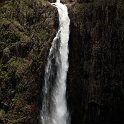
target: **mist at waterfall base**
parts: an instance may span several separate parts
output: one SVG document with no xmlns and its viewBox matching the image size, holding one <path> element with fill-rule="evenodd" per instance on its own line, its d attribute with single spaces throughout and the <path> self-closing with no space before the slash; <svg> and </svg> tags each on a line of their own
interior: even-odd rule
<svg viewBox="0 0 124 124">
<path fill-rule="evenodd" d="M 53 40 L 52 45 L 50 49 L 46 67 L 45 72 L 45 77 L 44 79 L 45 81 L 43 89 L 43 98 L 41 114 L 41 123 L 44 124 L 69 124 L 69 113 L 67 109 L 66 96 L 66 80 L 69 63 L 68 65 L 68 46 L 69 34 L 69 30 L 70 20 L 68 16 L 68 11 L 66 6 L 59 2 L 61 1 L 59 0 L 55 3 L 51 3 L 51 5 L 55 6 L 57 8 L 59 15 L 59 29 L 57 33 L 55 38 Z"/>
</svg>

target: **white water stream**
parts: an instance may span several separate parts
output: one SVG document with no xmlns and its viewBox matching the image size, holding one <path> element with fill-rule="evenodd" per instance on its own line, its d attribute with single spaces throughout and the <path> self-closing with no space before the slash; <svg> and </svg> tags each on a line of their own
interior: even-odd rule
<svg viewBox="0 0 124 124">
<path fill-rule="evenodd" d="M 68 12 L 67 8 L 64 4 L 60 3 L 60 0 L 57 0 L 56 3 L 50 3 L 58 9 L 59 17 L 59 29 L 57 33 L 55 38 L 53 39 L 52 46 L 51 46 L 47 62 L 45 73 L 45 82 L 43 90 L 43 100 L 41 114 L 41 123 L 44 124 L 68 124 L 69 114 L 67 109 L 66 96 L 66 80 L 68 68 L 68 46 L 69 34 L 69 30 L 70 20 L 68 16 Z"/>
</svg>

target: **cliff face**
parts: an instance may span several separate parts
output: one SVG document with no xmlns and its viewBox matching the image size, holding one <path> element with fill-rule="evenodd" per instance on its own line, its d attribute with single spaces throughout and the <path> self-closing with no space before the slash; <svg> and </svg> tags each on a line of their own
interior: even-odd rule
<svg viewBox="0 0 124 124">
<path fill-rule="evenodd" d="M 49 49 L 53 38 L 56 32 L 55 28 L 57 24 L 53 22 L 57 22 L 55 16 L 56 11 L 52 6 L 44 1 L 36 0 L 19 0 L 21 1 L 13 0 L 6 0 L 5 2 L 3 1 L 0 6 L 0 124 L 21 124 L 19 123 L 28 124 L 34 124 L 38 123 L 39 116 L 42 98 L 40 97 L 42 89 L 44 74 L 44 70 L 46 62 Z"/>
<path fill-rule="evenodd" d="M 124 85 L 123 81 L 124 67 L 123 63 L 124 61 L 124 1 L 120 0 L 117 1 L 113 0 L 103 0 L 82 1 L 82 3 L 76 3 L 69 9 L 71 21 L 71 25 L 70 27 L 71 31 L 69 45 L 70 52 L 69 57 L 70 66 L 68 74 L 68 83 L 67 81 L 68 87 L 67 94 L 69 106 L 72 116 L 72 124 L 124 124 L 124 117 L 123 119 L 124 112 Z"/>
<path fill-rule="evenodd" d="M 71 115 L 71 124 L 124 124 L 123 114 L 124 116 L 124 87 L 123 78 L 124 70 L 123 68 L 124 56 L 124 0 L 71 0 L 62 0 L 64 4 L 68 2 L 69 14 L 71 20 L 70 31 L 69 50 L 70 48 L 69 59 L 70 68 L 69 66 L 67 85 L 67 96 L 68 104 Z M 0 124 L 37 124 L 39 119 L 40 109 L 42 102 L 42 97 L 41 93 L 44 80 L 44 70 L 50 46 L 58 26 L 58 17 L 56 9 L 52 7 L 49 3 L 42 0 L 2 0 L 0 7 L 0 79 Z"/>
</svg>

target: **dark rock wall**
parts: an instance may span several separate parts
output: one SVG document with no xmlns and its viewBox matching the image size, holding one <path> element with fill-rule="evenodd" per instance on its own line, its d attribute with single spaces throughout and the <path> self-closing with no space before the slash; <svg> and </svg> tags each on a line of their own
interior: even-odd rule
<svg viewBox="0 0 124 124">
<path fill-rule="evenodd" d="M 103 1 L 97 0 L 92 1 L 81 1 L 84 3 L 76 3 L 69 8 L 69 13 L 71 21 L 71 25 L 70 28 L 71 32 L 70 36 L 69 45 L 70 52 L 69 57 L 70 66 L 68 74 L 67 91 L 67 95 L 69 108 L 71 112 L 72 124 L 123 124 L 124 122 L 124 80 L 124 63 L 123 65 L 124 59 L 124 1 L 119 0 L 117 1 L 113 0 Z"/>
</svg>

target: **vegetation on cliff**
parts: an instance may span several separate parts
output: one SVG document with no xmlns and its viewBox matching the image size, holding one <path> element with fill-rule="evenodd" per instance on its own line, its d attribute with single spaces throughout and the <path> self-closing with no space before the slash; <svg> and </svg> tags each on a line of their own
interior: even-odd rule
<svg viewBox="0 0 124 124">
<path fill-rule="evenodd" d="M 46 61 L 48 51 L 51 42 L 55 33 L 55 28 L 54 20 L 55 12 L 54 8 L 49 5 L 49 4 L 42 0 L 19 0 L 21 1 L 13 0 L 6 0 L 1 3 L 0 8 L 0 66 L 0 123 L 7 124 L 12 124 L 27 123 L 34 124 L 38 123 L 38 119 L 40 108 L 39 109 L 40 100 L 37 100 L 40 95 L 42 87 L 43 82 L 44 68 Z"/>
</svg>

